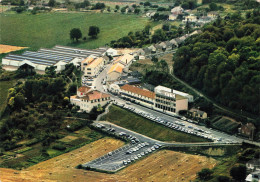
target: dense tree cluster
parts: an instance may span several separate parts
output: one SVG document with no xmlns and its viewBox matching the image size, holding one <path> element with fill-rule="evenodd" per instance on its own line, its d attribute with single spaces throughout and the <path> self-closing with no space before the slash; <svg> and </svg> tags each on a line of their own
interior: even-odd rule
<svg viewBox="0 0 260 182">
<path fill-rule="evenodd" d="M 259 104 L 260 84 L 260 29 L 260 11 L 255 11 L 251 13 L 248 13 L 247 18 L 243 19 L 239 13 L 235 13 L 229 16 L 231 19 L 223 20 L 219 18 L 212 24 L 205 26 L 202 33 L 192 37 L 187 40 L 184 46 L 178 49 L 174 58 L 174 73 L 181 78 L 193 86 L 202 90 L 223 104 L 234 109 L 243 110 L 256 114 L 259 114 L 260 102 Z"/>
<path fill-rule="evenodd" d="M 15 147 L 17 141 L 26 138 L 31 138 L 35 137 L 41 140 L 51 140 L 51 138 L 55 138 L 56 133 L 62 126 L 64 116 L 68 115 L 72 111 L 72 107 L 69 103 L 69 96 L 75 94 L 77 85 L 76 83 L 71 82 L 74 75 L 80 75 L 73 64 L 67 64 L 65 70 L 58 74 L 56 74 L 53 67 L 46 69 L 46 75 L 37 75 L 29 77 L 24 83 L 18 82 L 14 88 L 10 88 L 8 92 L 7 105 L 0 124 L 0 148 L 7 150 Z"/>
</svg>

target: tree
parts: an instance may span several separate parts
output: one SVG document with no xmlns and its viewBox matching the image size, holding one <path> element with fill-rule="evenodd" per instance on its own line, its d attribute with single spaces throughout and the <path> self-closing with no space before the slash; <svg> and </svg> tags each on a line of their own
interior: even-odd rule
<svg viewBox="0 0 260 182">
<path fill-rule="evenodd" d="M 210 3 L 209 7 L 211 11 L 216 11 L 218 8 L 217 4 L 213 2 L 211 3 Z"/>
<path fill-rule="evenodd" d="M 48 5 L 48 6 L 53 7 L 55 6 L 56 2 L 55 0 L 49 0 Z"/>
<path fill-rule="evenodd" d="M 157 58 L 154 56 L 153 55 L 151 60 L 153 63 L 157 63 L 158 62 L 158 58 Z"/>
<path fill-rule="evenodd" d="M 126 7 L 122 7 L 124 8 L 121 8 L 121 13 L 125 13 L 126 11 Z"/>
<path fill-rule="evenodd" d="M 117 5 L 115 6 L 116 10 L 119 10 L 121 8 L 119 7 L 121 6 Z"/>
<path fill-rule="evenodd" d="M 134 10 L 135 15 L 136 14 L 139 14 L 141 10 L 137 8 Z"/>
<path fill-rule="evenodd" d="M 50 77 L 55 77 L 56 75 L 56 70 L 55 72 L 56 67 L 54 66 L 48 66 L 50 67 L 46 67 L 45 72 L 46 75 Z"/>
<path fill-rule="evenodd" d="M 147 2 L 144 3 L 144 6 L 151 6 L 151 3 L 147 1 Z"/>
<path fill-rule="evenodd" d="M 218 182 L 229 182 L 230 180 L 230 178 L 226 176 L 218 176 L 217 178 Z"/>
<path fill-rule="evenodd" d="M 245 180 L 246 176 L 246 166 L 242 165 L 238 165 L 240 166 L 235 166 L 231 168 L 230 173 L 230 177 L 231 175 L 233 179 L 238 181 L 242 181 L 241 182 Z"/>
<path fill-rule="evenodd" d="M 97 108 L 97 112 L 102 112 L 103 110 L 102 106 L 99 104 L 98 104 Z"/>
<path fill-rule="evenodd" d="M 202 169 L 200 172 L 197 173 L 197 174 L 200 180 L 206 180 L 210 179 L 213 173 L 213 171 L 207 168 Z"/>
<path fill-rule="evenodd" d="M 97 38 L 98 33 L 100 33 L 100 31 L 99 27 L 95 26 L 90 26 L 89 29 L 89 33 L 87 34 L 93 38 Z"/>
<path fill-rule="evenodd" d="M 82 38 L 82 33 L 80 29 L 78 28 L 73 28 L 72 30 L 71 28 L 70 35 L 70 39 L 72 39 L 74 41 L 76 38 L 77 43 L 79 39 Z"/>
</svg>

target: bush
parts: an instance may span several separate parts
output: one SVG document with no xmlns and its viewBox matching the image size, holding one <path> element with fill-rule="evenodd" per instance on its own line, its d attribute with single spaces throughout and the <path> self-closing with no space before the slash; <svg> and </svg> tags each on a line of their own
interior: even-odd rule
<svg viewBox="0 0 260 182">
<path fill-rule="evenodd" d="M 207 168 L 202 169 L 200 172 L 197 173 L 200 180 L 208 180 L 212 177 L 213 171 Z"/>
<path fill-rule="evenodd" d="M 229 182 L 230 180 L 230 178 L 226 176 L 218 176 L 217 178 L 218 182 Z"/>
<path fill-rule="evenodd" d="M 66 147 L 62 144 L 58 143 L 60 144 L 56 144 L 51 148 L 62 151 L 66 149 Z"/>
</svg>

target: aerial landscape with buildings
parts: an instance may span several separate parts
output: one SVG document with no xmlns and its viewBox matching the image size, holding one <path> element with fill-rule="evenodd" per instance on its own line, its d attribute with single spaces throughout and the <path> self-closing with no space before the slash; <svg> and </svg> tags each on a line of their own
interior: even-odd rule
<svg viewBox="0 0 260 182">
<path fill-rule="evenodd" d="M 260 182 L 260 0 L 99 0 L 0 0 L 0 182 L 183 182 Z"/>
</svg>

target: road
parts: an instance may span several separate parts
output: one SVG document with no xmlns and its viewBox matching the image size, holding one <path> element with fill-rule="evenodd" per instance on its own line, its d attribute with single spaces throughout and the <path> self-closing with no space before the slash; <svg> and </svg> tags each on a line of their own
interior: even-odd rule
<svg viewBox="0 0 260 182">
<path fill-rule="evenodd" d="M 131 105 L 136 109 L 140 110 L 149 114 L 157 116 L 164 120 L 168 122 L 178 121 L 183 123 L 187 126 L 197 127 L 198 128 L 207 132 L 211 133 L 212 137 L 216 139 L 219 139 L 229 141 L 227 142 L 234 141 L 231 143 L 242 143 L 243 141 L 249 143 L 253 144 L 257 146 L 260 146 L 260 142 L 255 142 L 237 137 L 237 136 L 230 135 L 226 133 L 220 131 L 214 130 L 210 128 L 206 128 L 205 126 L 195 125 L 197 124 L 187 122 L 177 118 L 155 110 L 132 103 Z M 106 78 L 107 72 L 111 66 L 111 64 L 107 64 L 102 72 L 98 75 L 96 79 L 94 80 L 93 85 L 96 86 L 96 89 L 104 92 L 104 87 L 102 83 L 102 80 Z M 112 95 L 112 99 L 122 104 L 126 104 L 126 101 L 122 99 L 117 96 Z M 198 95 L 203 96 L 205 96 L 204 95 L 184 82 L 179 79 L 175 77 L 177 79 L 188 87 L 194 90 Z M 217 106 L 222 108 L 216 104 L 216 108 Z M 206 95 L 205 98 L 207 98 Z"/>
<path fill-rule="evenodd" d="M 146 113 L 151 116 L 155 116 L 158 117 L 163 120 L 170 123 L 179 122 L 184 124 L 186 128 L 190 126 L 193 128 L 198 128 L 204 131 L 204 133 L 210 133 L 207 135 L 211 135 L 213 139 L 219 140 L 230 143 L 240 143 L 245 142 L 253 144 L 260 147 L 260 143 L 240 138 L 236 136 L 232 135 L 230 135 L 226 133 L 208 128 L 204 126 L 198 125 L 194 123 L 190 123 L 190 122 L 179 119 L 173 116 L 168 115 L 164 113 L 154 110 L 150 108 L 144 107 L 143 106 L 132 103 L 131 104 L 130 106 L 138 110 Z M 126 101 L 122 99 L 117 96 L 113 96 L 113 99 L 118 103 L 122 105 L 126 105 Z"/>
<path fill-rule="evenodd" d="M 139 160 L 162 148 L 167 147 L 181 147 L 204 146 L 217 146 L 232 145 L 232 144 L 207 142 L 201 143 L 170 143 L 159 141 L 143 135 L 127 129 L 106 121 L 94 121 L 93 126 L 100 128 L 104 131 L 129 140 L 130 142 L 122 147 L 117 149 L 89 162 L 81 165 L 85 168 L 89 167 L 93 169 L 97 169 L 102 171 L 106 171 L 115 172 L 127 166 L 137 160 Z M 115 129 L 112 132 L 111 129 Z M 132 143 L 133 139 L 135 143 Z"/>
</svg>

